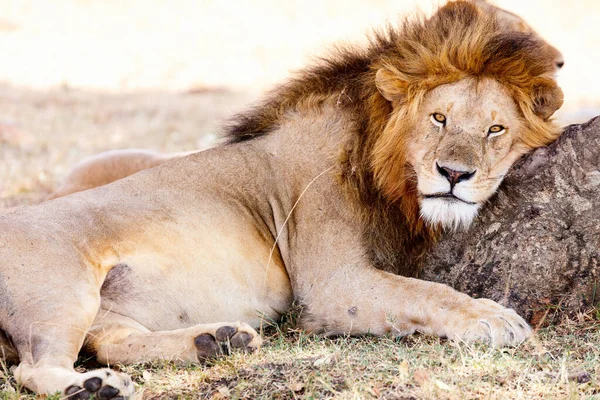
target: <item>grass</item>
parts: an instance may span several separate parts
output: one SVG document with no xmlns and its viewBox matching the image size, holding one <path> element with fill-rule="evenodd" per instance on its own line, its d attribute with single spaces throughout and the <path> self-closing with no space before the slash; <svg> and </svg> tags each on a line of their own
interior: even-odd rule
<svg viewBox="0 0 600 400">
<path fill-rule="evenodd" d="M 459 343 L 422 335 L 415 335 L 399 339 L 380 337 L 344 337 L 330 338 L 310 336 L 284 323 L 265 330 L 266 344 L 258 353 L 236 353 L 207 365 L 142 364 L 116 367 L 132 375 L 141 399 L 170 399 L 174 398 L 205 399 L 316 399 L 329 398 L 352 399 L 376 398 L 395 399 L 457 399 L 474 398 L 497 399 L 600 399 L 600 322 L 591 311 L 577 320 L 567 320 L 559 325 L 538 330 L 536 338 L 516 348 L 494 349 L 484 345 Z M 6 368 L 0 378 L 0 399 L 31 399 L 35 396 L 17 387 Z M 82 366 L 95 367 L 93 361 L 86 360 Z"/>
</svg>

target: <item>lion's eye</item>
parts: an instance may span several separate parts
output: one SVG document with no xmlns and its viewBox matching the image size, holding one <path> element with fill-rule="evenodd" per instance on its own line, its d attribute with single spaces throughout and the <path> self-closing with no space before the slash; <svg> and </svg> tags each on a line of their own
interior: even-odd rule
<svg viewBox="0 0 600 400">
<path fill-rule="evenodd" d="M 443 114 L 439 113 L 433 113 L 431 116 L 431 120 L 434 125 L 442 127 L 446 125 L 446 118 Z"/>
<path fill-rule="evenodd" d="M 494 125 L 490 127 L 488 131 L 488 137 L 493 137 L 498 136 L 504 133 L 505 133 L 506 129 L 504 126 L 500 125 Z"/>
</svg>

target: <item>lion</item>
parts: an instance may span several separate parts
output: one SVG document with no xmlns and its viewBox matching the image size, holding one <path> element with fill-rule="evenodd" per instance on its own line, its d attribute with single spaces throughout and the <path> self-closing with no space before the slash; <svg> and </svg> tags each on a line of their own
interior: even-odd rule
<svg viewBox="0 0 600 400">
<path fill-rule="evenodd" d="M 3 353 L 19 361 L 13 375 L 19 383 L 37 393 L 60 393 L 75 398 L 132 398 L 135 389 L 129 375 L 105 368 L 80 373 L 72 367 L 82 347 L 96 355 L 98 362 L 109 365 L 161 360 L 194 364 L 234 349 L 258 349 L 262 339 L 255 330 L 264 319 L 278 320 L 295 302 L 303 307 L 298 324 L 309 333 L 329 335 L 407 335 L 416 331 L 462 341 L 482 341 L 494 346 L 513 346 L 527 339 L 533 330 L 516 312 L 488 299 L 476 299 L 442 284 L 410 278 L 422 255 L 443 230 L 469 226 L 484 203 L 493 195 L 511 166 L 527 152 L 557 140 L 561 131 L 550 117 L 562 104 L 563 94 L 553 78 L 555 66 L 547 45 L 536 34 L 504 30 L 494 15 L 470 2 L 456 1 L 443 6 L 428 18 L 418 18 L 374 34 L 368 47 L 340 49 L 270 93 L 261 104 L 237 116 L 228 129 L 228 144 L 171 161 L 101 187 L 13 211 L 0 219 L 0 338 Z M 404 271 L 404 276 L 383 271 L 390 266 Z"/>
<path fill-rule="evenodd" d="M 186 152 L 163 154 L 146 150 L 123 149 L 108 151 L 85 159 L 74 166 L 58 187 L 45 199 L 47 200 L 104 185 L 126 177 L 145 169 L 154 167 L 176 158 L 182 157 L 192 152 Z M 490 4 L 487 0 L 471 0 L 486 12 L 495 13 L 499 25 L 506 30 L 526 33 L 537 34 L 533 28 L 525 22 L 522 18 L 515 14 Z M 557 72 L 564 66 L 564 58 L 561 52 L 547 42 L 549 57 L 554 60 Z"/>
</svg>

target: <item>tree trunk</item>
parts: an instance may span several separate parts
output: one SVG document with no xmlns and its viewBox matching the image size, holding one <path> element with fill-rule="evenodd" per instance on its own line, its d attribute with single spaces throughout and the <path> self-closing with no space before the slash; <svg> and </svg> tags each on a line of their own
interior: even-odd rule
<svg viewBox="0 0 600 400">
<path fill-rule="evenodd" d="M 571 313 L 600 303 L 600 240 L 600 116 L 585 124 L 568 126 L 560 139 L 548 147 L 539 149 L 525 158 L 514 167 L 497 194 L 484 209 L 475 224 L 466 232 L 446 233 L 433 250 L 426 256 L 422 275 L 424 279 L 445 283 L 461 291 L 477 297 L 491 298 L 515 310 L 536 324 L 551 311 L 556 310 Z"/>
</svg>

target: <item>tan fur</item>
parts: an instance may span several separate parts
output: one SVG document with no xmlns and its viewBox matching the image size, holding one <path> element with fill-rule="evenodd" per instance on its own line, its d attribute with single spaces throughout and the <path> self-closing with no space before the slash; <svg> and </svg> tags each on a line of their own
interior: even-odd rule
<svg viewBox="0 0 600 400">
<path fill-rule="evenodd" d="M 447 286 L 392 274 L 383 270 L 415 274 L 420 257 L 446 223 L 469 222 L 477 208 L 491 196 L 512 163 L 526 151 L 556 138 L 559 132 L 548 118 L 562 96 L 552 77 L 555 67 L 544 44 L 536 35 L 505 31 L 491 14 L 465 1 L 447 4 L 429 19 L 414 21 L 376 36 L 368 49 L 345 49 L 280 87 L 261 104 L 236 119 L 229 128 L 229 144 L 174 160 L 107 185 L 4 214 L 0 224 L 0 346 L 16 351 L 20 362 L 14 373 L 18 382 L 39 393 L 61 392 L 85 398 L 97 394 L 98 385 L 114 387 L 118 396 L 129 397 L 133 391 L 129 377 L 103 369 L 80 374 L 72 369 L 80 348 L 85 347 L 105 363 L 163 360 L 194 362 L 218 355 L 222 346 L 253 349 L 262 343 L 254 328 L 265 319 L 276 320 L 296 302 L 303 306 L 300 325 L 310 333 L 404 335 L 417 331 L 462 340 L 481 340 L 496 346 L 517 344 L 530 336 L 531 328 L 514 312 L 488 299 L 474 299 Z M 492 124 L 504 124 L 502 135 L 489 136 Z M 441 126 L 432 115 L 445 111 L 448 122 Z"/>
</svg>

